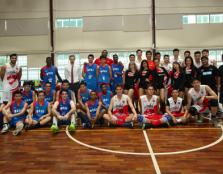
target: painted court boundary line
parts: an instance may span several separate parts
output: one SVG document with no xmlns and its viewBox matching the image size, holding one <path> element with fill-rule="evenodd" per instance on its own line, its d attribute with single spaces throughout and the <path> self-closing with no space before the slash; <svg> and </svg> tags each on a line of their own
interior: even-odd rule
<svg viewBox="0 0 223 174">
<path fill-rule="evenodd" d="M 66 133 L 67 135 L 70 139 L 78 144 L 88 148 L 104 152 L 106 152 L 118 154 L 131 155 L 145 156 L 152 155 L 149 153 L 145 153 L 129 152 L 119 151 L 102 148 L 90 145 L 82 142 L 78 140 L 71 136 L 71 135 L 68 130 L 68 127 L 66 127 Z M 221 129 L 222 133 L 220 137 L 215 141 L 214 142 L 204 146 L 187 150 L 178 151 L 174 152 L 170 152 L 154 153 L 154 155 L 172 155 L 183 154 L 198 151 L 206 149 L 216 145 L 216 144 L 220 143 L 223 139 L 223 126 L 221 126 Z"/>
<path fill-rule="evenodd" d="M 148 149 L 150 153 L 150 154 L 154 167 L 157 174 L 161 174 L 161 172 L 157 161 L 154 153 L 150 142 L 148 136 L 145 129 L 144 131 L 143 129 L 143 132 L 146 142 Z"/>
</svg>

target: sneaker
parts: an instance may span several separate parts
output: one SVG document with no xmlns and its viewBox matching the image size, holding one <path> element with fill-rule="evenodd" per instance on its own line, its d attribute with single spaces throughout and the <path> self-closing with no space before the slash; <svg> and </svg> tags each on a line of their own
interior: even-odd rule
<svg viewBox="0 0 223 174">
<path fill-rule="evenodd" d="M 9 131 L 9 125 L 8 124 L 4 124 L 2 129 L 1 132 L 3 134 Z"/>
<path fill-rule="evenodd" d="M 24 126 L 25 125 L 21 124 L 17 127 L 16 128 L 12 133 L 15 137 L 16 136 L 20 134 Z"/>
<path fill-rule="evenodd" d="M 125 122 L 123 125 L 123 127 L 133 128 L 133 122 Z"/>
<path fill-rule="evenodd" d="M 222 121 L 217 119 L 214 119 L 213 122 L 214 127 L 219 128 L 221 127 L 222 123 Z"/>
<path fill-rule="evenodd" d="M 71 123 L 69 126 L 68 130 L 71 132 L 75 131 L 76 126 L 75 125 L 74 123 Z"/>
<path fill-rule="evenodd" d="M 54 124 L 52 124 L 51 128 L 50 128 L 53 133 L 55 133 L 59 132 L 59 130 L 58 126 L 57 126 Z"/>
</svg>

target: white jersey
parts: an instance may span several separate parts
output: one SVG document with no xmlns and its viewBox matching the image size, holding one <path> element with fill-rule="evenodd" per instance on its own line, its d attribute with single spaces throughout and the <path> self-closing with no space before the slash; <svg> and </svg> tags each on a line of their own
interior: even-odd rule
<svg viewBox="0 0 223 174">
<path fill-rule="evenodd" d="M 169 64 L 162 63 L 162 67 L 165 68 L 168 73 L 171 71 L 172 71 L 172 64 L 171 63 L 167 63 Z"/>
<path fill-rule="evenodd" d="M 141 101 L 142 109 L 142 114 L 149 114 L 156 113 L 157 111 L 157 102 L 158 96 L 155 95 L 154 94 L 148 102 L 148 99 L 146 95 L 144 95 L 140 97 Z"/>
<path fill-rule="evenodd" d="M 12 93 L 18 89 L 19 85 L 18 72 L 20 71 L 20 67 L 16 65 L 13 67 L 12 68 L 11 64 L 7 63 L 5 66 L 6 70 L 5 68 L 5 74 L 2 82 L 3 92 L 3 101 L 7 101 L 7 102 L 12 100 Z"/>
<path fill-rule="evenodd" d="M 198 92 L 193 89 L 195 88 L 191 88 L 188 93 L 191 97 L 194 104 L 195 105 L 197 105 L 202 106 L 203 104 L 204 103 L 200 103 L 200 100 L 201 98 L 206 96 L 207 95 L 206 92 L 206 88 L 205 90 L 206 85 L 200 85 L 200 90 Z"/>
<path fill-rule="evenodd" d="M 178 97 L 176 102 L 174 101 L 172 97 L 168 99 L 170 112 L 181 112 L 183 99 L 179 97 Z"/>
<path fill-rule="evenodd" d="M 123 93 L 121 99 L 118 98 L 116 94 L 113 98 L 113 106 L 112 110 L 114 114 L 119 113 L 126 113 L 127 115 L 128 111 L 128 96 L 124 94 Z"/>
</svg>

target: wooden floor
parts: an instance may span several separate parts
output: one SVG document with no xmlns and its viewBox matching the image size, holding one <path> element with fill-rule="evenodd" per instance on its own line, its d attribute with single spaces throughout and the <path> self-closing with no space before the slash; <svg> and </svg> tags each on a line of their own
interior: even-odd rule
<svg viewBox="0 0 223 174">
<path fill-rule="evenodd" d="M 156 172 L 150 155 L 143 156 L 119 154 L 104 152 L 82 146 L 71 140 L 63 129 L 58 135 L 52 135 L 46 128 L 36 130 L 32 130 L 25 132 L 20 136 L 14 137 L 11 132 L 5 135 L 0 135 L 0 145 L 1 149 L 0 162 L 0 173 L 29 173 L 33 174 L 38 173 L 48 173 L 55 174 L 59 173 L 92 174 L 96 173 L 123 174 L 152 174 Z M 154 153 L 173 152 L 197 148 L 211 143 L 217 140 L 222 134 L 221 129 L 216 129 L 206 125 L 189 126 L 174 128 L 152 129 L 146 131 Z M 168 174 L 181 174 L 179 173 L 191 174 L 198 173 L 223 174 L 223 142 L 220 143 L 212 147 L 198 151 L 189 153 L 173 155 L 155 155 L 161 173 Z M 144 153 L 149 153 L 148 147 L 142 130 L 138 129 L 127 129 L 117 128 L 113 129 L 105 128 L 107 129 L 78 130 L 72 136 L 76 139 L 84 143 L 94 146 L 117 151 Z"/>
</svg>

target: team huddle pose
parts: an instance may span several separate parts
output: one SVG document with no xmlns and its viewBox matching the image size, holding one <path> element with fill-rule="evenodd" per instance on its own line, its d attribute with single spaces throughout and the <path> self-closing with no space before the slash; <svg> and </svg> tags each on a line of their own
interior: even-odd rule
<svg viewBox="0 0 223 174">
<path fill-rule="evenodd" d="M 3 124 L 1 133 L 5 133 L 9 131 L 10 127 L 16 127 L 13 131 L 13 135 L 19 135 L 23 129 L 32 129 L 45 126 L 49 126 L 54 133 L 59 132 L 60 125 L 68 125 L 68 131 L 75 131 L 76 125 L 91 129 L 100 126 L 119 126 L 133 128 L 135 124 L 143 129 L 166 126 L 173 126 L 179 124 L 186 124 L 192 121 L 202 122 L 202 118 L 208 118 L 216 126 L 220 126 L 221 122 L 220 114 L 220 107 L 223 102 L 223 65 L 217 68 L 215 60 L 209 60 L 209 51 L 206 49 L 201 52 L 197 50 L 194 54 L 194 58 L 192 58 L 189 51 L 184 51 L 184 59 L 179 58 L 179 49 L 174 49 L 173 52 L 174 57 L 171 61 L 169 55 L 164 55 L 162 60 L 159 51 L 153 56 L 151 51 L 146 51 L 146 59 L 142 59 L 142 50 L 136 50 L 136 57 L 133 53 L 129 55 L 129 63 L 126 70 L 123 64 L 119 59 L 117 54 L 113 54 L 113 59 L 108 58 L 108 54 L 107 50 L 103 50 L 100 57 L 95 59 L 93 54 L 88 54 L 88 62 L 85 62 L 82 68 L 76 64 L 74 55 L 69 55 L 69 64 L 65 69 L 65 76 L 66 80 L 62 80 L 58 71 L 57 67 L 53 65 L 51 57 L 46 57 L 46 66 L 42 67 L 40 72 L 41 80 L 41 84 L 38 88 L 33 85 L 32 81 L 25 81 L 21 87 L 22 69 L 16 64 L 17 58 L 16 54 L 10 55 L 10 62 L 1 67 L 0 74 L 3 86 L 3 102 L 0 108 L 0 114 Z"/>
</svg>

